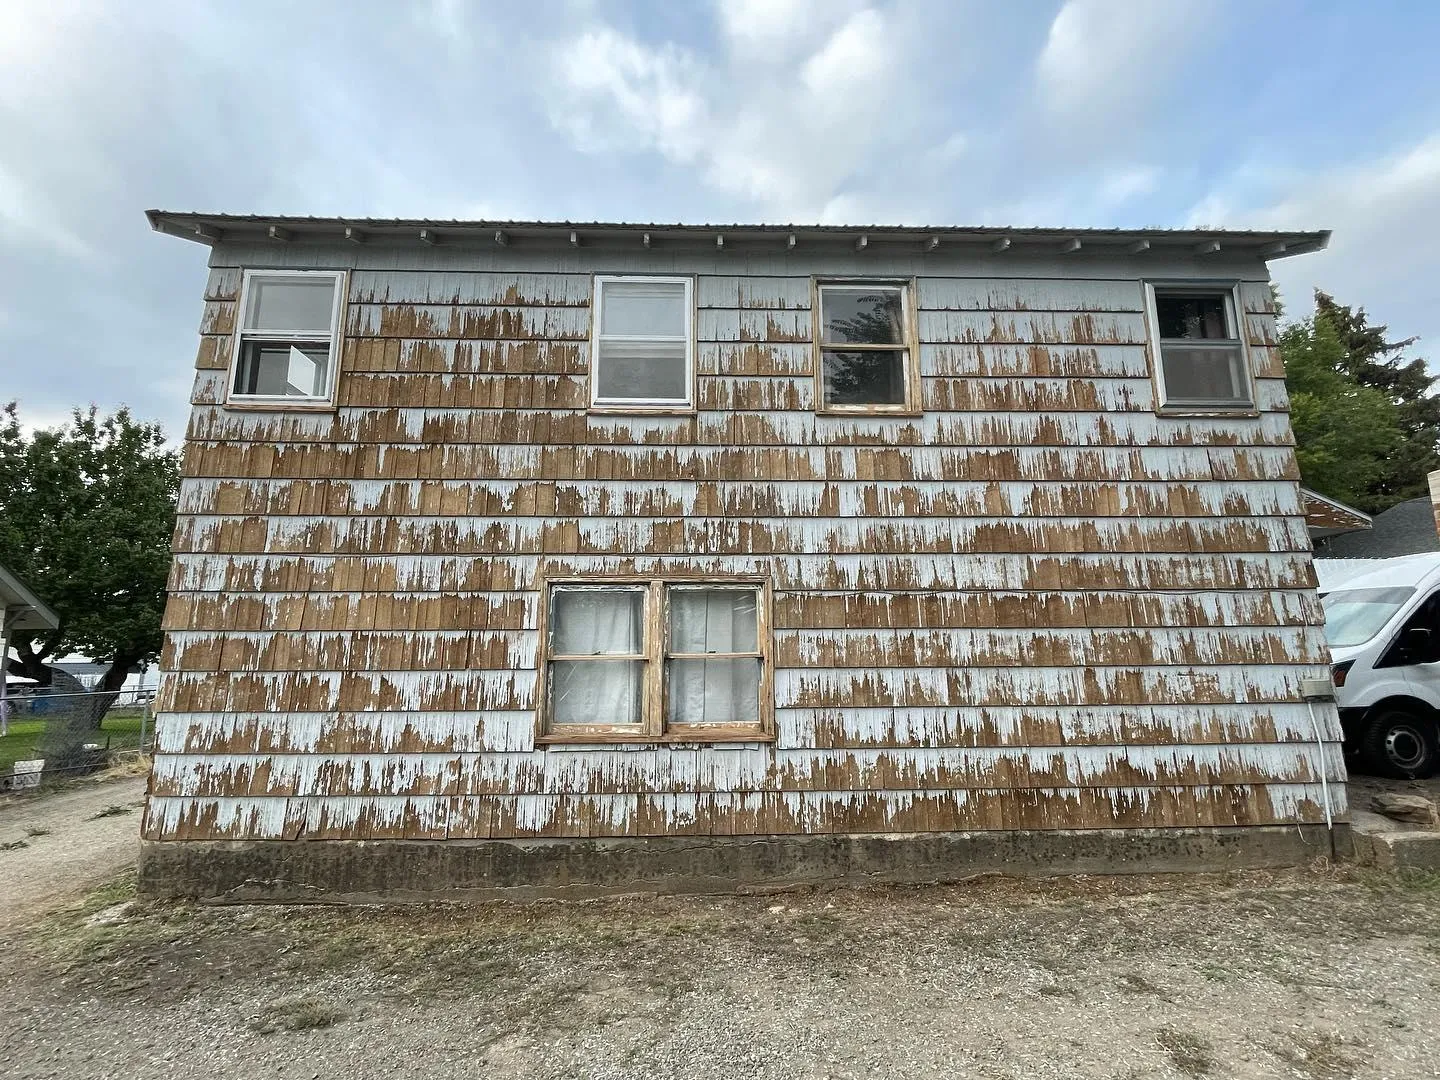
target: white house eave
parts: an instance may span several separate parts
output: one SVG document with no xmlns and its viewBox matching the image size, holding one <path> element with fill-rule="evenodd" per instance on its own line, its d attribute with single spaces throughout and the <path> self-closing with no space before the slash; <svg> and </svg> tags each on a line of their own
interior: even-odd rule
<svg viewBox="0 0 1440 1080">
<path fill-rule="evenodd" d="M 4 567 L 0 565 L 0 613 L 4 618 L 5 627 L 9 629 L 36 630 L 58 629 L 60 622 L 59 617 L 18 579 Z"/>
<path fill-rule="evenodd" d="M 847 248 L 860 254 L 878 247 L 911 247 L 920 252 L 937 252 L 953 245 L 982 245 L 992 254 L 1026 251 L 1073 255 L 1122 254 L 1137 256 L 1160 250 L 1204 257 L 1220 253 L 1239 253 L 1267 260 L 1321 250 L 1328 245 L 1330 231 L 1306 231 L 1061 229 L 1047 228 L 712 224 L 700 225 L 641 223 L 428 220 L 424 219 L 361 219 L 217 214 L 149 210 L 146 215 L 154 230 L 210 246 L 223 241 L 288 243 L 333 241 L 463 245 L 580 247 L 586 244 L 634 244 L 639 247 L 704 245 L 721 251 L 736 245 L 773 246 L 782 251 L 806 247 Z"/>
</svg>

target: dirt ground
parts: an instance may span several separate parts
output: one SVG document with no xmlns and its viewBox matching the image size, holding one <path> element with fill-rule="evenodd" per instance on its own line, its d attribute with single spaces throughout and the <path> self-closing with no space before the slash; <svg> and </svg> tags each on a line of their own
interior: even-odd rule
<svg viewBox="0 0 1440 1080">
<path fill-rule="evenodd" d="M 29 794 L 0 798 L 0 944 L 5 940 L 6 931 L 33 914 L 37 908 L 51 906 L 76 897 L 134 863 L 138 846 L 139 818 L 145 787 L 145 777 L 134 775 L 76 782 L 55 793 Z"/>
<path fill-rule="evenodd" d="M 1320 870 L 1293 874 L 1024 881 L 985 878 L 964 886 L 718 898 L 640 898 L 579 904 L 392 909 L 222 908 L 133 904 L 123 877 L 32 928 L 23 946 L 0 960 L 0 1072 L 9 1077 L 403 1077 L 1126 1078 L 1421 1078 L 1440 1072 L 1440 878 L 1378 879 Z"/>
</svg>

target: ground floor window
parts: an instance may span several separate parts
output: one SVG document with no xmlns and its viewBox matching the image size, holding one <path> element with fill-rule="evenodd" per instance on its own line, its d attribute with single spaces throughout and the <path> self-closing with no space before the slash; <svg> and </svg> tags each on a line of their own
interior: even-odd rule
<svg viewBox="0 0 1440 1080">
<path fill-rule="evenodd" d="M 768 738 L 771 728 L 769 701 L 768 586 L 761 580 L 651 580 L 630 582 L 558 581 L 549 583 L 542 636 L 544 649 L 540 708 L 542 736 L 555 742 L 564 739 L 671 740 L 677 741 Z"/>
</svg>

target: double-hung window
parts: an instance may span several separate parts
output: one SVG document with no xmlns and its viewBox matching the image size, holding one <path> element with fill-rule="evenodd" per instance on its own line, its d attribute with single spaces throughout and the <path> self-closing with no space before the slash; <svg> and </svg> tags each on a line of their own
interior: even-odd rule
<svg viewBox="0 0 1440 1080">
<path fill-rule="evenodd" d="M 341 271 L 274 271 L 246 270 L 243 277 L 228 396 L 231 403 L 272 403 L 278 406 L 332 403 L 340 349 L 345 273 Z"/>
<path fill-rule="evenodd" d="M 693 741 L 766 738 L 770 729 L 766 586 L 762 581 L 684 582 L 654 581 L 597 584 L 580 582 L 550 583 L 547 601 L 542 700 L 542 736 L 551 741 L 600 739 Z"/>
<path fill-rule="evenodd" d="M 683 277 L 596 276 L 594 286 L 594 309 L 592 317 L 591 407 L 667 411 L 689 410 L 694 404 L 693 278 Z"/>
<path fill-rule="evenodd" d="M 821 411 L 912 412 L 918 408 L 910 292 L 909 282 L 836 282 L 818 282 L 816 286 L 817 319 L 816 352 Z"/>
<path fill-rule="evenodd" d="M 1242 328 L 1239 319 L 1238 288 L 1233 285 L 1145 284 L 1150 337 L 1161 407 L 1180 411 L 1249 410 L 1254 406 Z"/>
</svg>

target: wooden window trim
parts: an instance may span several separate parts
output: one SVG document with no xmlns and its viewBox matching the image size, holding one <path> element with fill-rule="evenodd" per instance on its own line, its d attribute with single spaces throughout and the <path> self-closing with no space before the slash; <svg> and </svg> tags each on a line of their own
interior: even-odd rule
<svg viewBox="0 0 1440 1080">
<path fill-rule="evenodd" d="M 349 274 L 347 270 L 244 268 L 237 303 L 223 406 L 232 410 L 333 412 L 337 409 L 336 400 L 348 308 Z M 289 396 L 237 394 L 234 388 L 244 344 L 247 340 L 317 345 L 328 343 L 326 394 L 322 396 Z M 245 328 L 245 316 L 252 285 L 257 280 L 312 279 L 330 277 L 335 287 L 331 332 L 328 339 L 315 334 L 300 332 L 280 332 Z"/>
<path fill-rule="evenodd" d="M 811 345 L 816 414 L 827 416 L 915 417 L 923 415 L 922 382 L 919 370 L 920 360 L 918 321 L 915 298 L 917 294 L 915 278 L 823 276 L 811 278 L 811 302 L 812 322 Z M 903 324 L 906 341 L 898 345 L 861 344 L 845 346 L 844 351 L 905 352 L 903 380 L 906 400 L 902 403 L 887 405 L 827 405 L 825 401 L 822 291 L 825 286 L 863 287 L 868 286 L 900 288 L 902 294 Z"/>
<path fill-rule="evenodd" d="M 590 311 L 588 412 L 599 415 L 692 415 L 696 413 L 698 397 L 696 387 L 697 363 L 698 292 L 694 275 L 593 274 Z M 635 283 L 682 284 L 685 290 L 685 327 L 686 401 L 666 400 L 644 401 L 629 399 L 600 399 L 598 372 L 605 283 Z"/>
<path fill-rule="evenodd" d="M 1236 279 L 1211 280 L 1189 280 L 1156 279 L 1142 281 L 1146 326 L 1146 345 L 1156 413 L 1168 417 L 1259 417 L 1254 373 L 1239 283 Z M 1217 295 L 1225 297 L 1228 320 L 1236 337 L 1224 339 L 1211 339 L 1216 346 L 1238 348 L 1241 369 L 1248 398 L 1247 402 L 1223 403 L 1169 402 L 1164 377 L 1163 348 L 1167 340 L 1179 345 L 1192 339 L 1161 339 L 1156 298 L 1157 290 L 1162 293 L 1193 293 L 1197 295 Z"/>
<path fill-rule="evenodd" d="M 538 746 L 595 743 L 635 744 L 773 742 L 775 738 L 771 617 L 772 587 L 769 577 L 753 575 L 718 576 L 679 574 L 540 578 L 540 604 L 538 624 L 535 742 Z M 556 660 L 594 660 L 593 656 L 552 655 L 549 650 L 551 594 L 555 586 L 614 587 L 644 587 L 644 653 L 608 656 L 616 661 L 645 661 L 642 725 L 566 725 L 563 731 L 549 730 L 549 664 Z M 757 725 L 723 725 L 667 724 L 664 714 L 666 708 L 665 661 L 671 658 L 696 659 L 758 658 L 761 663 Z M 757 590 L 757 651 L 731 654 L 672 654 L 667 651 L 668 638 L 667 603 L 668 587 L 679 585 L 717 588 L 753 588 Z"/>
</svg>

